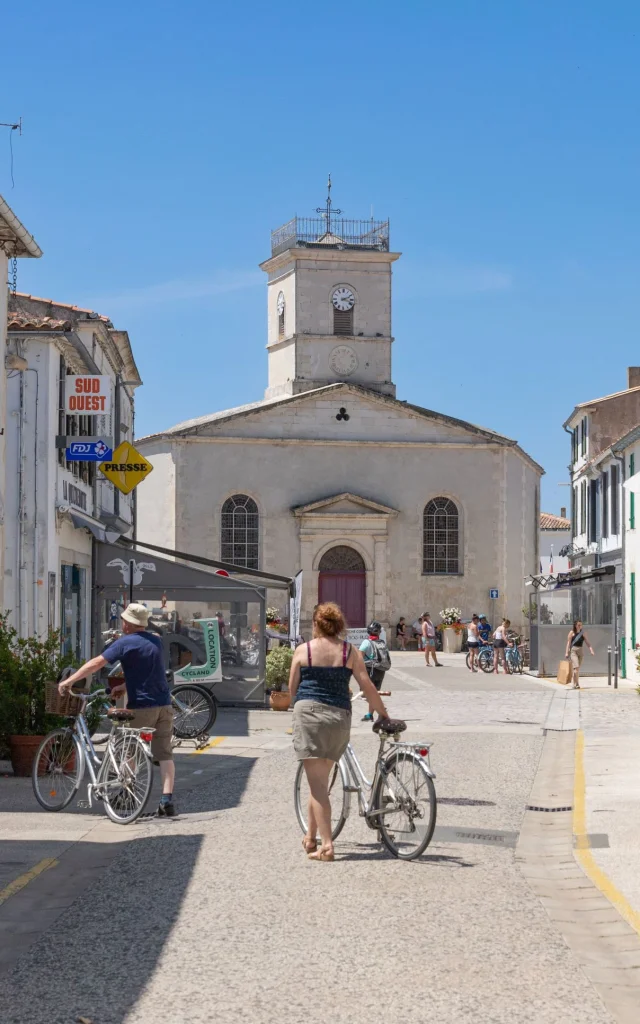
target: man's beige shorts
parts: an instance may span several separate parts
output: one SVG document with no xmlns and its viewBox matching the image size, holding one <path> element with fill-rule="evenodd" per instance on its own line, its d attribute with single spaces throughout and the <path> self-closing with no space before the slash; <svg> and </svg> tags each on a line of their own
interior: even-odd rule
<svg viewBox="0 0 640 1024">
<path fill-rule="evenodd" d="M 172 745 L 173 720 L 174 714 L 172 705 L 137 709 L 129 709 L 135 712 L 135 717 L 130 723 L 133 728 L 155 728 L 151 744 L 152 755 L 155 760 L 162 761 L 173 760 Z"/>
</svg>

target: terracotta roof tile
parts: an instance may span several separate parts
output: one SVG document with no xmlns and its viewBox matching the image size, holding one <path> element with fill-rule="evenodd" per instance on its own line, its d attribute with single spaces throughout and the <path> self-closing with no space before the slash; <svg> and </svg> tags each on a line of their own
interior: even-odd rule
<svg viewBox="0 0 640 1024">
<path fill-rule="evenodd" d="M 567 518 L 562 517 L 547 513 L 541 512 L 540 515 L 539 525 L 541 530 L 571 530 L 571 521 Z"/>
<path fill-rule="evenodd" d="M 58 331 L 63 332 L 73 330 L 73 325 L 71 321 L 67 320 L 57 319 L 47 316 L 33 316 L 26 313 L 14 312 L 9 311 L 8 316 L 8 330 L 31 331 Z"/>
<path fill-rule="evenodd" d="M 47 303 L 57 307 L 65 308 L 77 312 L 91 314 L 98 319 L 106 322 L 110 322 L 110 318 L 106 316 L 97 313 L 93 310 L 62 302 L 49 298 L 34 296 L 28 293 L 16 292 L 16 297 L 33 301 Z"/>
</svg>

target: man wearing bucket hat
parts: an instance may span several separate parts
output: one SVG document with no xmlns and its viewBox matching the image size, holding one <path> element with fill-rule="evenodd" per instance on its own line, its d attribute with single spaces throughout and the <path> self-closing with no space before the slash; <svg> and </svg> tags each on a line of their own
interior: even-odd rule
<svg viewBox="0 0 640 1024">
<path fill-rule="evenodd" d="M 166 678 L 161 638 L 147 629 L 149 612 L 145 605 L 133 602 L 121 613 L 123 634 L 106 648 L 102 654 L 88 661 L 72 675 L 59 684 L 60 693 L 108 665 L 120 661 L 124 672 L 128 709 L 136 713 L 131 725 L 135 728 L 153 728 L 152 755 L 159 762 L 162 780 L 163 793 L 158 810 L 160 816 L 174 817 L 176 812 L 173 797 L 175 770 L 172 749 L 173 714 L 170 692 Z M 124 686 L 111 688 L 114 696 L 123 692 Z"/>
</svg>

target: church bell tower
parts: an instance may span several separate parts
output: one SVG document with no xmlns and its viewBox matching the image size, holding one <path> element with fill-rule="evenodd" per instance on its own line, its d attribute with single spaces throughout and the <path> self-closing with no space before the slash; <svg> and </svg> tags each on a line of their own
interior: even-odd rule
<svg viewBox="0 0 640 1024">
<path fill-rule="evenodd" d="M 332 208 L 330 176 L 325 207 L 317 208 L 315 218 L 294 218 L 271 234 L 271 257 L 259 266 L 268 274 L 268 385 L 265 398 L 297 394 L 337 382 L 352 382 L 377 392 L 395 397 L 395 388 L 391 378 L 391 300 L 392 264 L 401 254 L 389 251 L 389 221 L 341 219 L 342 211 Z"/>
</svg>

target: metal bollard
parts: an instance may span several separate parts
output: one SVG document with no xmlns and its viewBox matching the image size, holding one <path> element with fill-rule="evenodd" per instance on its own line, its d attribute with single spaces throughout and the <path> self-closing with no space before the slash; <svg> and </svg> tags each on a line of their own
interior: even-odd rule
<svg viewBox="0 0 640 1024">
<path fill-rule="evenodd" d="M 617 646 L 613 653 L 614 659 L 614 688 L 618 688 L 619 659 L 619 651 Z"/>
<path fill-rule="evenodd" d="M 611 646 L 608 646 L 607 651 L 607 658 L 608 680 L 608 686 L 612 686 L 612 650 Z"/>
</svg>

